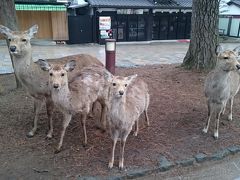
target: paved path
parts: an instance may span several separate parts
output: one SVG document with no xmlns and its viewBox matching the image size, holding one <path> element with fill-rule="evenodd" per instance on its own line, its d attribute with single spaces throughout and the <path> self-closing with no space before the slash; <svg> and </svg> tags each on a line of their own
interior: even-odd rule
<svg viewBox="0 0 240 180">
<path fill-rule="evenodd" d="M 142 44 L 117 44 L 116 64 L 117 66 L 126 67 L 136 66 L 143 65 L 160 64 L 164 64 L 181 63 L 188 49 L 189 43 L 183 42 L 170 42 L 166 43 L 162 43 Z M 86 53 L 95 56 L 99 59 L 105 64 L 105 46 L 96 44 L 78 45 L 56 45 L 49 41 L 34 40 L 32 43 L 33 45 L 33 59 L 36 60 L 40 58 L 54 58 L 81 53 Z M 0 74 L 9 73 L 13 72 L 9 55 L 7 48 L 3 40 L 0 43 Z M 229 47 L 233 47 L 237 44 L 232 43 L 228 43 L 223 46 Z"/>
<path fill-rule="evenodd" d="M 154 174 L 147 177 L 143 177 L 136 180 L 240 180 L 240 154 L 232 156 L 228 157 L 227 156 L 224 160 L 218 161 L 211 161 L 200 164 L 197 164 L 191 167 L 184 168 L 174 169 L 168 172 L 158 174 Z"/>
</svg>

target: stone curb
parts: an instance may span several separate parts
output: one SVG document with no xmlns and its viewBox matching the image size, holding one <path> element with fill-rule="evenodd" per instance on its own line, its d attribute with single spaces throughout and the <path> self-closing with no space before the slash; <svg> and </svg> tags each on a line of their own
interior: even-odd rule
<svg viewBox="0 0 240 180">
<path fill-rule="evenodd" d="M 213 161 L 221 160 L 227 156 L 239 153 L 240 151 L 240 145 L 233 145 L 223 149 L 219 150 L 209 155 L 207 155 L 203 153 L 199 153 L 194 156 L 195 157 L 191 157 L 181 160 L 179 160 L 175 162 L 173 162 L 169 160 L 164 156 L 160 156 L 158 165 L 156 167 L 152 168 L 144 168 L 132 170 L 121 176 L 115 176 L 103 177 L 95 176 L 97 177 L 91 176 L 78 177 L 77 180 L 103 180 L 101 179 L 108 180 L 118 180 L 133 179 L 146 176 L 155 173 L 164 172 L 169 170 L 177 166 L 184 167 L 193 165 L 195 163 L 201 163 L 206 161 L 215 160 Z"/>
</svg>

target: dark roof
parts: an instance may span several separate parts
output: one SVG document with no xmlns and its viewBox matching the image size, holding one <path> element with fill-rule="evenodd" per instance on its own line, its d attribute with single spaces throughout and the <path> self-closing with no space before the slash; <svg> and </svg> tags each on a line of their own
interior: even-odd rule
<svg viewBox="0 0 240 180">
<path fill-rule="evenodd" d="M 191 8 L 192 6 L 192 0 L 154 0 L 155 8 Z"/>
<path fill-rule="evenodd" d="M 239 7 L 240 7 L 240 0 L 231 0 L 226 4 L 230 5 L 233 4 Z"/>
<path fill-rule="evenodd" d="M 88 0 L 89 4 L 93 7 L 113 7 L 130 8 L 151 8 L 153 7 L 153 3 L 147 0 Z"/>
<path fill-rule="evenodd" d="M 192 8 L 192 0 L 175 0 L 179 5 L 179 6 L 188 8 Z"/>
<path fill-rule="evenodd" d="M 159 8 L 185 8 L 191 8 L 192 6 L 192 0 L 88 0 L 89 4 L 93 7 L 97 7 L 101 8 L 105 7 L 105 8 L 109 7 L 110 8 L 154 8 L 152 9 Z"/>
<path fill-rule="evenodd" d="M 15 0 L 15 3 L 18 4 L 51 4 L 54 5 L 63 4 L 65 3 L 60 3 L 56 1 L 58 0 Z"/>
</svg>

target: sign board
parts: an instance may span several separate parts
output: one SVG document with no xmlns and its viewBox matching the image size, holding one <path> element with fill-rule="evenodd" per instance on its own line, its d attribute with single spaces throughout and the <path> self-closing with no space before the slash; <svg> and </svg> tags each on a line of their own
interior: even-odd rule
<svg viewBox="0 0 240 180">
<path fill-rule="evenodd" d="M 99 30 L 107 30 L 111 29 L 111 17 L 109 16 L 100 16 L 99 19 Z"/>
</svg>

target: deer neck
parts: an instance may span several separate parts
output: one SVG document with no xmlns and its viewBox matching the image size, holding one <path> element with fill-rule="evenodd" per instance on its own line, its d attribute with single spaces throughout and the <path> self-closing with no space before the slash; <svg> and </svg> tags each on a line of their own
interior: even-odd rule
<svg viewBox="0 0 240 180">
<path fill-rule="evenodd" d="M 112 109 L 118 110 L 120 112 L 125 112 L 126 99 L 126 95 L 125 95 L 121 97 L 112 97 L 110 103 L 111 101 L 111 105 Z"/>
<path fill-rule="evenodd" d="M 32 54 L 31 50 L 27 52 L 23 55 L 19 55 L 19 56 L 14 55 L 12 56 L 13 60 L 14 69 L 16 73 L 20 73 L 21 72 L 26 71 L 34 66 L 34 63 L 32 59 Z"/>
<path fill-rule="evenodd" d="M 67 83 L 66 85 L 62 86 L 59 90 L 53 89 L 51 91 L 52 98 L 54 102 L 55 103 L 59 106 L 65 105 L 65 106 L 70 104 L 70 102 L 72 95 L 71 91 L 70 91 Z"/>
</svg>

